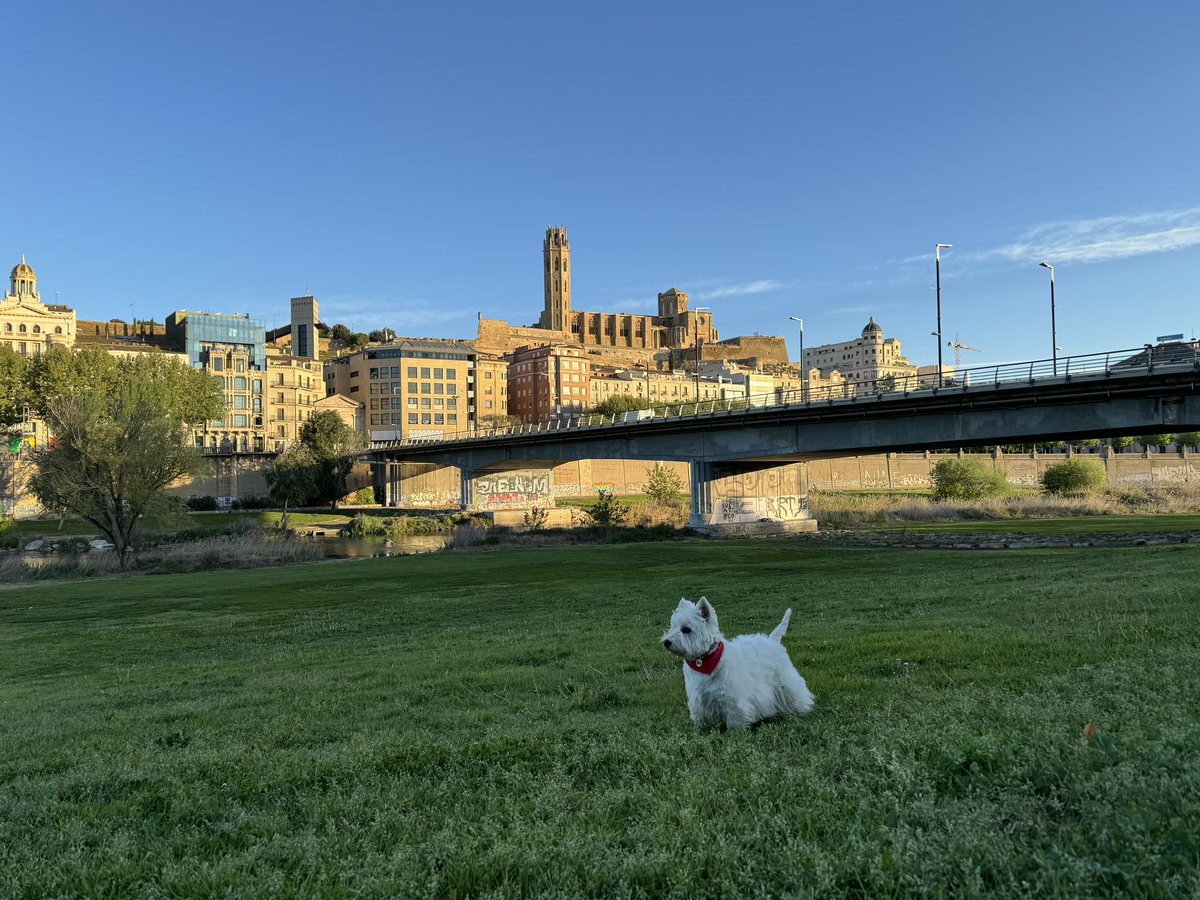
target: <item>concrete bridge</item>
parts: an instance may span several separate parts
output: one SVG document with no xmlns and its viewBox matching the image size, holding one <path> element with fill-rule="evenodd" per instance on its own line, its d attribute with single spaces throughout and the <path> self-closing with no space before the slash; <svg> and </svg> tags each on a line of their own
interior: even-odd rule
<svg viewBox="0 0 1200 900">
<path fill-rule="evenodd" d="M 480 434 L 380 443 L 371 448 L 386 497 L 398 497 L 400 462 L 459 467 L 463 508 L 480 508 L 479 495 L 500 496 L 510 505 L 547 503 L 551 493 L 551 473 L 556 464 L 583 459 L 679 460 L 691 464 L 692 526 L 735 526 L 765 520 L 796 523 L 807 521 L 807 460 L 834 456 L 1200 430 L 1200 355 L 1194 342 L 1160 347 L 961 370 L 939 387 L 897 384 L 898 390 L 847 397 L 775 396 L 752 398 L 735 409 L 691 405 L 657 411 L 653 418 L 613 417 L 603 420 L 575 419 Z"/>
</svg>

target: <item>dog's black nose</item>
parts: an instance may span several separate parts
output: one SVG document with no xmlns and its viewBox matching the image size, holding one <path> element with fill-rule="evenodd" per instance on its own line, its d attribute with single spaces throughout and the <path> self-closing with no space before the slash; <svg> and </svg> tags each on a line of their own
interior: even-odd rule
<svg viewBox="0 0 1200 900">
<path fill-rule="evenodd" d="M 671 645 L 671 641 L 668 639 L 664 639 L 663 642 L 664 647 L 669 649 Z"/>
</svg>

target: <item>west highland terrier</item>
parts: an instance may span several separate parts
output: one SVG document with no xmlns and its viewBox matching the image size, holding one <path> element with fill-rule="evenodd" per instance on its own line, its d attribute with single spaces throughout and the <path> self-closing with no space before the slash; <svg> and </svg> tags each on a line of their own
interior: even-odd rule
<svg viewBox="0 0 1200 900">
<path fill-rule="evenodd" d="M 703 596 L 696 604 L 682 598 L 671 618 L 670 627 L 663 637 L 663 645 L 670 652 L 683 658 L 685 686 L 691 718 L 697 726 L 705 727 L 723 721 L 729 730 L 744 729 L 765 718 L 782 713 L 807 713 L 813 708 L 814 700 L 803 677 L 796 671 L 782 643 L 792 612 L 789 607 L 780 623 L 769 636 L 761 634 L 742 635 L 726 641 L 719 629 L 716 611 Z"/>
</svg>

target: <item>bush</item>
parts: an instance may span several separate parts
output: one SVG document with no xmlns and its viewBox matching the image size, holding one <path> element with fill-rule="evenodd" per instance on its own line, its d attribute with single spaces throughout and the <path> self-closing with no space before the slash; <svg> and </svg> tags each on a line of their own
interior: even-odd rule
<svg viewBox="0 0 1200 900">
<path fill-rule="evenodd" d="M 666 505 L 674 503 L 683 487 L 682 477 L 673 469 L 664 465 L 660 462 L 656 462 L 653 467 L 647 470 L 647 482 L 644 492 L 648 499 L 659 504 Z"/>
<path fill-rule="evenodd" d="M 939 500 L 973 500 L 1004 494 L 1009 489 L 1003 473 L 989 465 L 984 460 L 973 457 L 964 457 L 959 459 L 948 459 L 938 462 L 931 473 L 934 487 L 934 497 Z"/>
<path fill-rule="evenodd" d="M 252 510 L 269 509 L 274 505 L 269 497 L 248 497 L 234 501 L 231 508 L 235 510 Z"/>
<path fill-rule="evenodd" d="M 352 503 L 356 505 L 371 505 L 376 502 L 375 491 L 373 487 L 363 487 L 354 492 L 352 499 Z"/>
<path fill-rule="evenodd" d="M 548 519 L 548 513 L 546 509 L 534 505 L 532 508 L 525 512 L 523 519 L 525 527 L 532 531 L 537 531 L 544 528 Z"/>
<path fill-rule="evenodd" d="M 598 526 L 607 528 L 623 525 L 629 513 L 629 506 L 617 500 L 610 492 L 602 491 L 599 495 L 597 501 L 589 511 L 594 523 Z"/>
<path fill-rule="evenodd" d="M 194 511 L 216 511 L 218 508 L 217 499 L 213 496 L 190 496 L 185 502 L 188 508 Z"/>
<path fill-rule="evenodd" d="M 1047 493 L 1060 496 L 1078 496 L 1099 493 L 1107 488 L 1107 473 L 1103 464 L 1095 460 L 1072 459 L 1048 467 L 1044 472 L 1041 479 L 1042 486 Z"/>
</svg>

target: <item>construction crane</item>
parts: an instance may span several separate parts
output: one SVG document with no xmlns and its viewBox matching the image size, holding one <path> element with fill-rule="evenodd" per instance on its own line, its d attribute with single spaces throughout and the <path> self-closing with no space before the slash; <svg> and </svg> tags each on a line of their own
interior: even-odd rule
<svg viewBox="0 0 1200 900">
<path fill-rule="evenodd" d="M 956 372 L 961 369 L 961 351 L 966 350 L 977 352 L 982 352 L 979 348 L 964 344 L 959 342 L 957 333 L 954 340 L 947 342 L 947 346 L 954 349 L 954 367 Z"/>
</svg>

